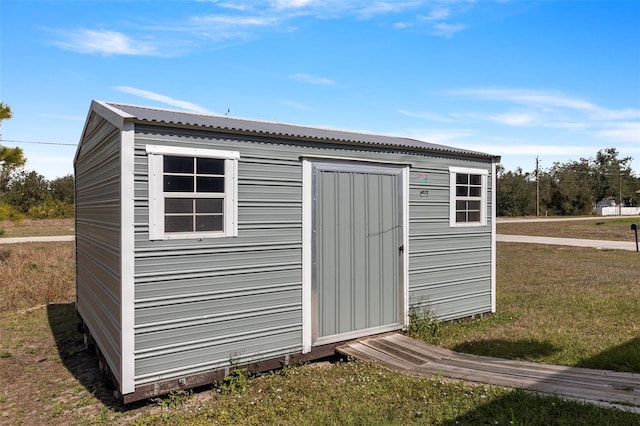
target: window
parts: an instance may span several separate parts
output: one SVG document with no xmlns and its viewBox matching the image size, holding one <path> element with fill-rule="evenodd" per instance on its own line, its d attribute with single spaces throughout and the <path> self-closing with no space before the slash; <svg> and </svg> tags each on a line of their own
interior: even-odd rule
<svg viewBox="0 0 640 426">
<path fill-rule="evenodd" d="M 467 226 L 485 226 L 487 222 L 486 214 L 487 192 L 487 179 L 488 171 L 481 169 L 471 169 L 450 167 L 450 226 L 454 227 Z"/>
<path fill-rule="evenodd" d="M 149 161 L 149 232 L 151 240 L 200 238 L 209 238 L 237 236 L 237 163 L 239 156 L 238 152 L 201 149 L 195 149 L 148 145 L 146 149 Z"/>
</svg>

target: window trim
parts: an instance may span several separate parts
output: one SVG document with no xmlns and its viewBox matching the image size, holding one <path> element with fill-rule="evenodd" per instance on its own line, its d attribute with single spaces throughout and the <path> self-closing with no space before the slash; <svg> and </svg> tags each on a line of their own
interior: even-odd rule
<svg viewBox="0 0 640 426">
<path fill-rule="evenodd" d="M 450 227 L 472 227 L 487 226 L 487 218 L 488 170 L 483 169 L 456 167 L 449 167 L 450 181 L 450 186 L 449 191 L 450 195 L 449 206 L 449 219 Z M 473 197 L 475 200 L 479 198 L 480 204 L 480 221 L 468 222 L 456 222 L 456 202 L 458 198 L 456 195 L 456 178 L 457 174 L 472 174 L 481 176 L 481 193 L 480 197 Z M 460 197 L 460 199 L 469 199 L 469 197 Z"/>
<path fill-rule="evenodd" d="M 239 152 L 197 148 L 191 148 L 171 146 L 146 145 L 145 149 L 148 157 L 148 184 L 149 206 L 149 240 L 200 239 L 234 237 L 238 236 L 238 178 L 237 180 Z M 164 170 L 163 159 L 165 155 L 204 158 L 221 159 L 225 160 L 225 191 L 223 197 L 202 197 L 206 198 L 224 198 L 223 211 L 224 223 L 222 231 L 197 232 L 179 232 L 171 233 L 165 232 L 164 226 L 165 222 L 165 198 L 172 198 L 176 194 L 165 193 L 163 187 L 163 178 Z"/>
</svg>

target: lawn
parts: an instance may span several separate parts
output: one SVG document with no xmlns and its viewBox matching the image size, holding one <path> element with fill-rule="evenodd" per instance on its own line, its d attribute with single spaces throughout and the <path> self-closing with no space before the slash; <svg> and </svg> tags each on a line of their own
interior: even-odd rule
<svg viewBox="0 0 640 426">
<path fill-rule="evenodd" d="M 0 221 L 0 238 L 28 237 L 29 236 L 49 236 L 74 235 L 74 219 L 46 219 L 42 220 L 24 219 L 20 221 Z"/>
<path fill-rule="evenodd" d="M 424 340 L 459 351 L 528 361 L 640 373 L 640 256 L 637 252 L 554 246 L 499 243 L 497 254 L 497 313 L 481 319 L 432 324 L 422 332 Z"/>
<path fill-rule="evenodd" d="M 116 401 L 98 371 L 96 357 L 84 350 L 73 303 L 73 243 L 0 245 L 0 299 L 0 377 L 4 385 L 0 391 L 0 424 L 10 424 L 270 424 L 640 424 L 640 415 L 547 397 L 534 396 L 521 391 L 445 380 L 439 377 L 421 378 L 394 372 L 364 362 L 333 362 L 315 363 L 249 378 L 236 371 L 222 383 L 124 407 Z M 640 264 L 636 253 L 532 245 L 498 244 L 498 314 L 479 320 L 432 324 L 435 334 L 428 332 L 427 339 L 457 350 L 537 361 L 639 372 L 639 328 Z"/>
<path fill-rule="evenodd" d="M 555 219 L 548 222 L 539 222 L 497 223 L 497 233 L 506 234 L 568 238 L 590 239 L 620 241 L 635 241 L 634 233 L 631 229 L 631 224 L 635 223 L 640 224 L 640 216 L 631 218 L 600 217 L 596 217 L 586 220 Z"/>
</svg>

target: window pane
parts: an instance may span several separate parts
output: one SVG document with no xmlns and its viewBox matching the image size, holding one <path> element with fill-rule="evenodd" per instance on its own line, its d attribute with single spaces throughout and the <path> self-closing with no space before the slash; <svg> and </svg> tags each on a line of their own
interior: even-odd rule
<svg viewBox="0 0 640 426">
<path fill-rule="evenodd" d="M 197 177 L 197 192 L 205 192 L 224 193 L 224 177 Z"/>
<path fill-rule="evenodd" d="M 207 174 L 224 175 L 225 169 L 225 160 L 221 159 L 201 158 L 197 158 L 197 174 Z"/>
<path fill-rule="evenodd" d="M 194 188 L 193 176 L 184 176 L 164 175 L 164 192 L 193 192 Z"/>
<path fill-rule="evenodd" d="M 469 187 L 469 196 L 474 197 L 480 197 L 481 195 L 481 188 L 479 187 Z"/>
<path fill-rule="evenodd" d="M 164 155 L 164 173 L 194 173 L 194 161 L 193 157 L 172 156 L 168 156 Z"/>
<path fill-rule="evenodd" d="M 468 204 L 468 210 L 480 211 L 480 201 L 469 201 Z"/>
<path fill-rule="evenodd" d="M 208 231 L 223 231 L 223 215 L 203 215 L 196 217 L 196 230 L 201 232 Z"/>
<path fill-rule="evenodd" d="M 468 196 L 468 187 L 466 186 L 456 186 L 456 196 Z"/>
<path fill-rule="evenodd" d="M 457 212 L 456 215 L 456 222 L 467 222 L 466 217 L 466 213 L 464 212 Z"/>
<path fill-rule="evenodd" d="M 457 202 L 456 200 L 456 211 L 462 211 L 467 210 L 467 202 L 458 200 Z"/>
<path fill-rule="evenodd" d="M 193 232 L 193 216 L 165 216 L 165 232 Z"/>
<path fill-rule="evenodd" d="M 468 216 L 468 221 L 471 222 L 479 222 L 480 220 L 480 212 L 478 211 L 469 211 Z"/>
<path fill-rule="evenodd" d="M 470 179 L 470 184 L 473 185 L 481 185 L 482 182 L 481 175 L 469 175 Z"/>
<path fill-rule="evenodd" d="M 223 199 L 196 199 L 196 213 L 223 213 Z"/>
<path fill-rule="evenodd" d="M 193 213 L 193 199 L 173 198 L 165 198 L 165 213 Z"/>
<path fill-rule="evenodd" d="M 457 173 L 456 176 L 456 183 L 459 184 L 468 184 L 468 176 L 470 175 Z"/>
</svg>

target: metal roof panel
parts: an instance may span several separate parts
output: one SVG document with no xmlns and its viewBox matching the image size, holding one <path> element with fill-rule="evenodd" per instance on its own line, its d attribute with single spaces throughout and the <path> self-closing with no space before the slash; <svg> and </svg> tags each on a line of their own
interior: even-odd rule
<svg viewBox="0 0 640 426">
<path fill-rule="evenodd" d="M 156 123 L 163 125 L 175 125 L 191 127 L 202 127 L 215 130 L 236 133 L 248 133 L 296 139 L 314 140 L 319 142 L 394 147 L 471 156 L 499 160 L 499 156 L 402 137 L 364 133 L 263 121 L 252 120 L 209 114 L 204 114 L 106 102 L 105 104 L 122 112 L 124 117 L 140 122 Z"/>
</svg>

